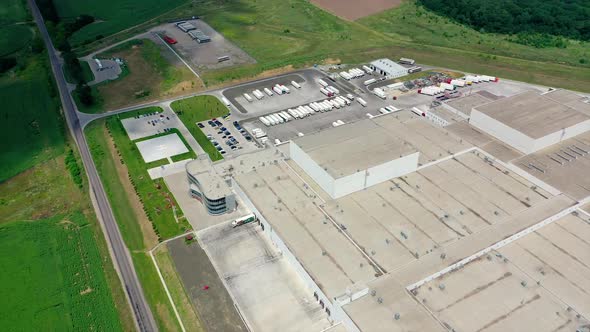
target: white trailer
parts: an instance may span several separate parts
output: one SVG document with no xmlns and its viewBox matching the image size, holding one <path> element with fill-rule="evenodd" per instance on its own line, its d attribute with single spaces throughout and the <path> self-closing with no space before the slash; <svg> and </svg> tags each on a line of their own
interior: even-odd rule
<svg viewBox="0 0 590 332">
<path fill-rule="evenodd" d="M 445 90 L 449 90 L 451 91 L 455 89 L 455 86 L 452 84 L 444 83 L 440 83 L 440 88 Z"/>
<path fill-rule="evenodd" d="M 270 123 L 271 126 L 277 125 L 278 123 L 275 118 L 271 115 L 267 115 L 266 118 Z"/>
<path fill-rule="evenodd" d="M 284 112 L 280 112 L 276 114 L 281 117 L 286 122 L 290 121 L 290 119 L 288 115 L 284 114 Z"/>
<path fill-rule="evenodd" d="M 273 91 L 279 95 L 282 95 L 283 93 L 282 88 L 281 90 L 278 86 L 274 86 L 273 89 Z"/>
<path fill-rule="evenodd" d="M 253 99 L 249 94 L 245 93 L 243 95 L 247 101 L 252 102 L 253 100 Z"/>
<path fill-rule="evenodd" d="M 285 121 L 282 117 L 277 114 L 272 114 L 273 118 L 274 116 L 275 118 L 278 122 L 279 123 L 284 123 Z"/>
<path fill-rule="evenodd" d="M 384 90 L 380 88 L 375 88 L 373 91 L 373 93 L 377 96 L 382 99 L 386 99 L 386 96 Z"/>
<path fill-rule="evenodd" d="M 300 118 L 303 118 L 307 116 L 307 114 L 298 109 L 294 109 L 294 111 L 298 113 Z"/>
<path fill-rule="evenodd" d="M 367 105 L 367 103 L 364 99 L 360 98 L 358 98 L 356 99 L 358 103 L 362 105 L 364 107 L 368 106 Z"/>
<path fill-rule="evenodd" d="M 299 89 L 302 87 L 296 82 L 294 81 L 291 81 L 291 85 L 296 88 Z"/>
<path fill-rule="evenodd" d="M 316 111 L 308 105 L 304 106 L 304 107 L 310 114 L 314 114 Z"/>
<path fill-rule="evenodd" d="M 332 104 L 327 101 L 324 101 L 323 104 L 324 105 L 326 110 L 329 111 L 331 111 L 333 107 Z"/>
<path fill-rule="evenodd" d="M 391 112 L 396 112 L 400 110 L 401 109 L 399 109 L 394 106 L 391 105 L 384 107 Z"/>
<path fill-rule="evenodd" d="M 351 75 L 344 71 L 343 71 L 339 73 L 340 76 L 346 80 L 350 80 L 352 77 Z"/>
<path fill-rule="evenodd" d="M 322 88 L 321 87 L 320 92 L 329 97 L 332 95 L 332 92 L 331 92 L 324 88 Z"/>
<path fill-rule="evenodd" d="M 452 79 L 454 80 L 451 80 L 450 84 L 455 85 L 453 86 L 463 87 L 467 84 L 466 83 L 464 80 L 456 79 Z"/>
<path fill-rule="evenodd" d="M 283 92 L 288 94 L 289 92 L 290 94 L 290 89 L 288 89 L 285 85 L 281 85 L 279 86 Z"/>
<path fill-rule="evenodd" d="M 335 108 L 338 109 L 340 108 L 340 104 L 333 100 L 329 100 L 328 102 Z"/>
<path fill-rule="evenodd" d="M 341 96 L 341 98 L 345 101 L 347 105 L 350 105 L 351 104 L 351 100 L 353 100 L 352 95 L 349 94 L 348 97 Z"/>
<path fill-rule="evenodd" d="M 222 97 L 222 101 L 225 105 L 229 107 L 230 105 L 231 107 L 231 104 L 229 100 L 225 97 Z"/>
<path fill-rule="evenodd" d="M 381 114 L 386 114 L 390 113 L 389 110 L 388 110 L 384 108 L 380 108 L 379 111 Z"/>
<path fill-rule="evenodd" d="M 414 59 L 406 58 L 400 58 L 399 63 L 404 64 L 413 65 L 415 64 L 415 60 Z"/>
<path fill-rule="evenodd" d="M 254 90 L 253 93 L 255 97 L 259 100 L 263 98 L 264 98 L 264 96 L 261 91 L 257 90 Z"/>
<path fill-rule="evenodd" d="M 364 66 L 362 67 L 364 71 L 368 74 L 372 73 L 373 71 L 373 69 L 372 69 L 366 65 L 362 65 Z"/>
<path fill-rule="evenodd" d="M 425 116 L 425 113 L 421 110 L 416 107 L 413 107 L 412 110 L 412 112 L 420 116 Z"/>
<path fill-rule="evenodd" d="M 265 118 L 267 117 L 261 116 L 263 117 L 259 117 L 259 120 L 266 126 L 270 126 L 270 121 Z"/>
<path fill-rule="evenodd" d="M 287 111 L 293 118 L 298 119 L 299 117 L 299 116 L 295 111 L 294 113 L 293 109 L 288 109 Z"/>
<path fill-rule="evenodd" d="M 327 85 L 329 84 L 322 79 L 318 79 L 318 81 L 317 81 L 321 86 L 325 88 L 325 87 L 329 86 Z"/>
<path fill-rule="evenodd" d="M 371 84 L 376 82 L 378 80 L 374 79 L 370 79 L 365 81 L 362 83 L 366 86 L 370 85 Z"/>
<path fill-rule="evenodd" d="M 327 90 L 334 93 L 334 94 L 338 94 L 341 92 L 338 89 L 332 86 L 329 86 L 325 88 L 327 89 Z"/>
<path fill-rule="evenodd" d="M 321 110 L 321 109 L 318 105 L 318 104 L 314 102 L 308 105 L 316 112 L 320 112 Z"/>
<path fill-rule="evenodd" d="M 293 120 L 293 117 L 286 111 L 282 111 L 281 114 L 284 114 L 282 115 L 287 117 L 287 121 L 289 121 Z"/>
<path fill-rule="evenodd" d="M 273 96 L 273 92 L 269 89 L 268 88 L 264 88 L 265 93 L 269 96 Z"/>
<path fill-rule="evenodd" d="M 341 107 L 345 107 L 347 105 L 345 101 L 339 96 L 340 97 L 338 97 L 334 99 Z"/>
</svg>

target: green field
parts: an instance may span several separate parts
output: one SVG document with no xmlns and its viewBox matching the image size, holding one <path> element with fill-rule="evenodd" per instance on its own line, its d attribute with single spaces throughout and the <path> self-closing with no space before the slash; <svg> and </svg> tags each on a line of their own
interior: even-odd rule
<svg viewBox="0 0 590 332">
<path fill-rule="evenodd" d="M 10 222 L 0 225 L 0 264 L 2 268 L 0 283 L 5 286 L 0 289 L 0 296 L 4 299 L 0 305 L 0 323 L 6 331 L 118 331 L 122 330 L 103 271 L 103 261 L 95 242 L 92 229 L 82 214 L 77 213 L 67 216 L 58 216 L 33 222 L 27 221 Z"/>
<path fill-rule="evenodd" d="M 102 180 L 118 224 L 126 244 L 132 253 L 132 258 L 143 288 L 151 290 L 145 294 L 161 330 L 180 330 L 178 324 L 153 264 L 146 251 L 155 245 L 147 242 L 139 222 L 140 218 L 132 206 L 131 199 L 124 189 L 117 170 L 118 164 L 124 161 L 138 194 L 141 199 L 145 212 L 151 216 L 154 227 L 158 229 L 160 238 L 164 239 L 182 233 L 190 228 L 185 219 L 177 224 L 171 210 L 167 208 L 166 196 L 174 199 L 167 189 L 165 183 L 161 179 L 154 181 L 150 180 L 144 163 L 137 149 L 133 149 L 134 143 L 129 140 L 120 122 L 120 118 L 115 116 L 107 119 L 97 120 L 86 127 L 85 132 L 94 160 Z M 162 111 L 156 107 L 152 107 L 147 109 L 126 113 L 121 118 Z M 113 156 L 110 151 L 107 142 L 111 139 L 111 134 L 117 146 L 120 156 Z M 178 209 L 178 215 L 182 216 L 182 211 Z M 104 129 L 108 126 L 110 134 Z"/>
<path fill-rule="evenodd" d="M 82 71 L 84 82 L 90 82 L 95 79 L 89 64 L 85 61 L 80 61 L 80 64 L 82 68 Z M 74 79 L 73 79 L 68 66 L 64 66 L 64 73 L 66 80 L 70 83 L 74 83 Z"/>
<path fill-rule="evenodd" d="M 29 19 L 26 7 L 26 1 L 18 0 L 3 0 L 0 7 L 0 57 L 14 54 L 30 44 L 33 34 L 33 30 L 28 24 L 21 24 Z"/>
<path fill-rule="evenodd" d="M 96 19 L 95 23 L 89 25 L 76 32 L 70 39 L 70 43 L 75 47 L 85 42 L 93 41 L 102 37 L 107 36 L 141 23 L 167 12 L 187 2 L 187 0 L 169 0 L 165 1 L 155 0 L 138 0 L 104 1 L 90 0 L 86 1 L 66 0 L 53 0 L 59 16 L 64 20 L 73 19 L 82 14 L 91 15 Z"/>
<path fill-rule="evenodd" d="M 200 81 L 184 66 L 178 67 L 170 63 L 165 57 L 165 52 L 170 52 L 163 45 L 159 45 L 148 39 L 134 39 L 102 52 L 96 56 L 102 58 L 118 57 L 124 59 L 125 63 L 122 74 L 115 80 L 98 84 L 92 87 L 96 103 L 90 107 L 86 107 L 82 104 L 78 103 L 80 110 L 87 113 L 97 113 L 145 102 L 159 98 L 169 98 L 195 91 L 195 88 L 201 85 Z"/>
<path fill-rule="evenodd" d="M 580 59 L 585 58 L 590 59 L 590 43 L 570 40 L 566 48 L 549 47 L 541 49 L 523 45 L 508 41 L 509 36 L 500 34 L 482 33 L 466 26 L 456 23 L 452 20 L 436 14 L 419 6 L 413 1 L 405 1 L 397 8 L 385 11 L 375 15 L 360 19 L 358 22 L 376 31 L 381 32 L 391 38 L 416 45 L 427 45 L 454 48 L 458 50 L 480 52 L 493 55 L 537 61 L 556 62 L 569 65 L 590 67 L 590 61 L 584 65 L 580 63 Z"/>
<path fill-rule="evenodd" d="M 196 123 L 223 116 L 229 113 L 227 107 L 220 102 L 216 97 L 204 95 L 192 97 L 175 101 L 171 104 L 171 108 L 175 111 L 179 118 L 184 124 L 206 153 L 207 153 L 213 162 L 224 158 L 217 150 L 197 125 Z"/>
<path fill-rule="evenodd" d="M 43 72 L 39 71 L 39 78 L 28 77 L 17 79 L 0 78 L 0 98 L 3 102 L 3 108 L 0 125 L 0 182 L 1 182 L 31 167 L 36 164 L 55 157 L 64 152 L 64 133 L 62 119 L 58 112 L 58 107 L 55 100 L 50 97 Z"/>
</svg>

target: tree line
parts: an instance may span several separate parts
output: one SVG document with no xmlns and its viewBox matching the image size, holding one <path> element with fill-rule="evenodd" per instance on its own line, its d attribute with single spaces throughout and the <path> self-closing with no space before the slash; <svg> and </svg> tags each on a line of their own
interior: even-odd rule
<svg viewBox="0 0 590 332">
<path fill-rule="evenodd" d="M 422 5 L 434 12 L 475 28 L 483 32 L 488 32 L 519 35 L 515 42 L 531 44 L 536 47 L 551 46 L 561 47 L 559 39 L 550 38 L 546 36 L 562 36 L 568 38 L 586 41 L 590 41 L 590 0 L 584 0 L 479 0 L 418 0 Z"/>
<path fill-rule="evenodd" d="M 47 28 L 53 40 L 55 47 L 60 51 L 66 67 L 71 78 L 77 86 L 75 93 L 80 101 L 87 106 L 94 104 L 94 100 L 91 88 L 88 86 L 84 76 L 83 69 L 77 56 L 72 50 L 68 40 L 71 35 L 85 26 L 94 22 L 94 17 L 87 15 L 81 15 L 72 21 L 65 21 L 60 18 L 54 5 L 53 0 L 37 0 L 37 4 L 46 22 Z"/>
</svg>

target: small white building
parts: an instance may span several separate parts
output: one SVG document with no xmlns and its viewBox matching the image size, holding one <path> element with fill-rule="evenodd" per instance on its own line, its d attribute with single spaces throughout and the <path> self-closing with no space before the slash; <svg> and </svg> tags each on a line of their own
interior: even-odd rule
<svg viewBox="0 0 590 332">
<path fill-rule="evenodd" d="M 404 76 L 408 74 L 408 69 L 389 59 L 385 58 L 379 59 L 371 62 L 370 67 L 377 72 L 389 78 L 396 78 Z"/>
</svg>

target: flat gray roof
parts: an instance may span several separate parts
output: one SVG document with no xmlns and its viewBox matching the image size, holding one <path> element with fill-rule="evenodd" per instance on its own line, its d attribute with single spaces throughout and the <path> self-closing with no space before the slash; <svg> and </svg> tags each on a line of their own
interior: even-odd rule
<svg viewBox="0 0 590 332">
<path fill-rule="evenodd" d="M 563 129 L 573 126 L 583 121 L 590 120 L 590 116 L 582 113 L 567 105 L 557 101 L 544 95 L 540 95 L 535 92 L 530 91 L 502 99 L 483 105 L 473 108 L 516 130 L 534 139 L 540 138 Z"/>
<path fill-rule="evenodd" d="M 187 171 L 199 181 L 203 194 L 210 199 L 215 199 L 225 197 L 233 194 L 233 193 L 223 177 L 216 173 L 212 167 L 210 161 L 207 159 L 197 159 L 186 164 Z"/>
<path fill-rule="evenodd" d="M 390 136 L 386 130 L 370 120 L 365 120 L 333 128 L 295 139 L 294 142 L 333 177 L 338 178 L 352 174 L 357 172 L 413 153 L 418 151 L 403 140 Z"/>
</svg>

